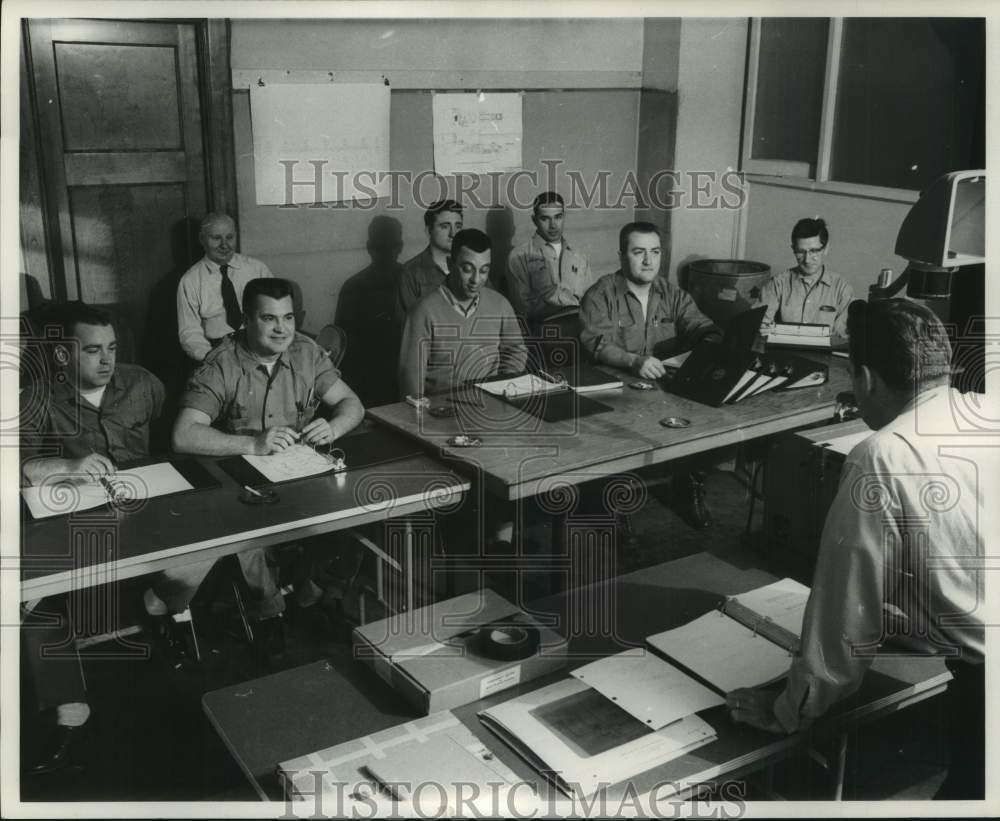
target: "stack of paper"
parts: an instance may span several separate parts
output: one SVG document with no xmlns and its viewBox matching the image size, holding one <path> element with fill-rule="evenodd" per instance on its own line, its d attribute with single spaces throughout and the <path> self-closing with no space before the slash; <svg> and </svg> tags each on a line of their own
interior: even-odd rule
<svg viewBox="0 0 1000 821">
<path fill-rule="evenodd" d="M 775 323 L 767 337 L 767 345 L 829 349 L 832 345 L 831 326 L 823 324 L 793 323 Z"/>
</svg>

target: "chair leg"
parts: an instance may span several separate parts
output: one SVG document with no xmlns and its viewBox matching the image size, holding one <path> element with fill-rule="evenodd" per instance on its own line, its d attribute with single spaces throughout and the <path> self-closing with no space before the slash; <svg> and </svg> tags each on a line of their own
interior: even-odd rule
<svg viewBox="0 0 1000 821">
<path fill-rule="evenodd" d="M 254 639 L 253 632 L 248 616 L 242 590 L 243 580 L 242 569 L 235 555 L 226 556 L 226 569 L 230 576 L 232 589 L 245 636 L 248 642 L 252 644 Z"/>
<path fill-rule="evenodd" d="M 189 606 L 183 611 L 171 617 L 176 624 L 187 623 L 190 631 L 195 660 L 200 663 L 201 661 L 200 646 L 198 640 L 193 614 Z"/>
</svg>

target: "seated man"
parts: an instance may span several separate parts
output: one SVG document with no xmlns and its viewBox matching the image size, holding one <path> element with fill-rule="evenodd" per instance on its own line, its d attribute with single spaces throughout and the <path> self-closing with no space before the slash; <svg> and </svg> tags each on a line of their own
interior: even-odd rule
<svg viewBox="0 0 1000 821">
<path fill-rule="evenodd" d="M 619 243 L 620 270 L 603 276 L 586 292 L 581 304 L 581 348 L 599 363 L 627 370 L 644 379 L 655 380 L 665 375 L 666 369 L 662 360 L 691 349 L 700 341 L 721 339 L 721 333 L 717 326 L 701 313 L 688 293 L 670 284 L 666 278 L 660 276 L 661 254 L 661 236 L 658 228 L 649 222 L 632 222 L 621 228 Z M 692 525 L 703 529 L 711 524 L 711 515 L 705 503 L 702 472 L 686 471 L 684 484 L 676 494 L 685 517 Z"/>
<path fill-rule="evenodd" d="M 904 644 L 908 654 L 942 655 L 954 678 L 947 688 L 952 759 L 938 798 L 983 798 L 984 785 L 984 680 L 983 577 L 980 569 L 985 547 L 980 526 L 985 518 L 984 476 L 996 475 L 997 458 L 988 447 L 974 454 L 968 433 L 960 430 L 961 397 L 949 384 L 951 350 L 944 327 L 929 309 L 907 299 L 892 299 L 868 303 L 856 301 L 849 307 L 848 322 L 853 389 L 864 420 L 875 432 L 851 450 L 824 526 L 812 586 L 803 621 L 800 652 L 791 665 L 783 692 L 741 689 L 726 698 L 734 719 L 777 733 L 790 733 L 805 727 L 859 687 L 869 666 L 888 639 Z"/>
<path fill-rule="evenodd" d="M 466 229 L 456 234 L 448 260 L 449 272 L 447 280 L 412 309 L 405 323 L 399 361 L 399 382 L 402 395 L 426 395 L 444 392 L 469 381 L 485 379 L 498 374 L 514 374 L 524 371 L 527 352 L 518 322 L 507 299 L 485 285 L 491 268 L 491 244 L 487 235 L 476 229 Z"/>
<path fill-rule="evenodd" d="M 194 362 L 201 362 L 212 348 L 238 329 L 242 321 L 240 306 L 244 287 L 251 279 L 273 276 L 267 266 L 262 262 L 235 252 L 235 224 L 227 214 L 214 212 L 206 215 L 202 221 L 199 236 L 205 255 L 183 275 L 178 285 L 177 300 L 178 333 L 181 347 Z"/>
<path fill-rule="evenodd" d="M 55 373 L 51 375 L 40 406 L 22 408 L 22 421 L 31 419 L 32 434 L 22 437 L 22 474 L 25 484 L 38 485 L 50 480 L 88 482 L 111 476 L 119 466 L 149 457 L 150 423 L 159 417 L 164 399 L 164 388 L 155 376 L 139 366 L 117 363 L 117 338 L 108 314 L 79 302 L 56 307 L 54 318 L 62 328 L 61 341 L 53 351 Z M 67 643 L 67 625 L 45 625 L 44 614 L 68 618 L 65 597 L 48 597 L 26 619 L 23 633 L 27 667 L 35 681 L 40 709 L 56 709 L 56 730 L 40 759 L 30 768 L 33 775 L 59 770 L 71 763 L 72 749 L 90 713 L 79 659 L 73 654 L 67 657 L 42 657 L 42 649 Z M 37 392 L 26 391 L 21 397 L 33 402 Z M 158 582 L 170 574 L 159 574 Z"/>
<path fill-rule="evenodd" d="M 243 307 L 244 328 L 215 348 L 188 380 L 173 431 L 173 447 L 179 452 L 216 456 L 253 454 L 266 455 L 279 452 L 300 441 L 314 447 L 328 446 L 359 424 L 365 411 L 355 394 L 342 380 L 327 354 L 313 340 L 295 331 L 291 282 L 278 278 L 252 279 L 244 288 Z M 262 652 L 273 662 L 283 653 L 283 632 L 279 618 L 285 606 L 266 567 L 262 551 L 249 551 L 239 554 L 249 581 L 252 572 L 258 584 L 252 585 L 258 618 L 267 622 Z M 322 592 L 305 578 L 295 591 L 299 607 L 308 608 L 318 604 Z M 333 410 L 329 421 L 314 415 L 322 404 Z M 194 590 L 177 590 L 174 594 L 174 606 L 191 594 Z M 246 557 L 253 555 L 253 566 L 248 570 Z"/>
<path fill-rule="evenodd" d="M 454 200 L 446 199 L 434 203 L 425 211 L 424 222 L 430 243 L 421 253 L 405 262 L 399 281 L 396 310 L 398 321 L 402 324 L 411 310 L 422 298 L 435 291 L 446 280 L 448 273 L 448 256 L 451 250 L 453 238 L 463 227 L 462 205 Z"/>
<path fill-rule="evenodd" d="M 762 289 L 761 301 L 767 308 L 762 325 L 764 333 L 775 322 L 802 324 L 822 324 L 831 326 L 833 334 L 843 337 L 847 334 L 847 309 L 853 298 L 853 288 L 840 276 L 824 266 L 829 244 L 828 228 L 823 220 L 806 218 L 798 221 L 791 232 L 791 246 L 798 264 L 773 277 Z"/>
<path fill-rule="evenodd" d="M 530 321 L 541 319 L 565 309 L 579 307 L 582 296 L 593 282 L 588 257 L 570 245 L 564 234 L 564 200 L 558 193 L 550 191 L 539 195 L 534 199 L 532 220 L 537 232 L 524 244 L 514 249 L 508 258 L 507 281 L 510 300 L 519 315 Z"/>
</svg>

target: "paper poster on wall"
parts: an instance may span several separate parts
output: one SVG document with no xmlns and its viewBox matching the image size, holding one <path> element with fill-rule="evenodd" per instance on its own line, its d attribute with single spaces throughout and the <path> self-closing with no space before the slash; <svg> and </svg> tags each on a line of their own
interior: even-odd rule
<svg viewBox="0 0 1000 821">
<path fill-rule="evenodd" d="M 441 175 L 460 174 L 483 174 L 515 171 L 522 168 L 522 97 L 516 93 L 442 93 L 433 95 L 434 160 L 436 172 Z"/>
<path fill-rule="evenodd" d="M 275 205 L 332 202 L 366 201 L 389 195 L 389 134 L 390 88 L 382 83 L 271 84 L 251 86 L 251 119 L 255 167 L 256 201 L 258 205 Z"/>
</svg>

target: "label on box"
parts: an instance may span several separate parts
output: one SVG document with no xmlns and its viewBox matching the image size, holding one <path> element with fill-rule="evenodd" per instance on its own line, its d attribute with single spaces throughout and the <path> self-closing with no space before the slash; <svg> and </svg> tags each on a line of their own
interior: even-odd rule
<svg viewBox="0 0 1000 821">
<path fill-rule="evenodd" d="M 733 288 L 723 288 L 718 291 L 717 298 L 721 301 L 735 302 L 739 294 L 738 290 Z"/>
<path fill-rule="evenodd" d="M 480 684 L 480 699 L 514 686 L 520 683 L 521 677 L 521 665 L 517 665 L 513 667 L 483 678 Z"/>
</svg>

